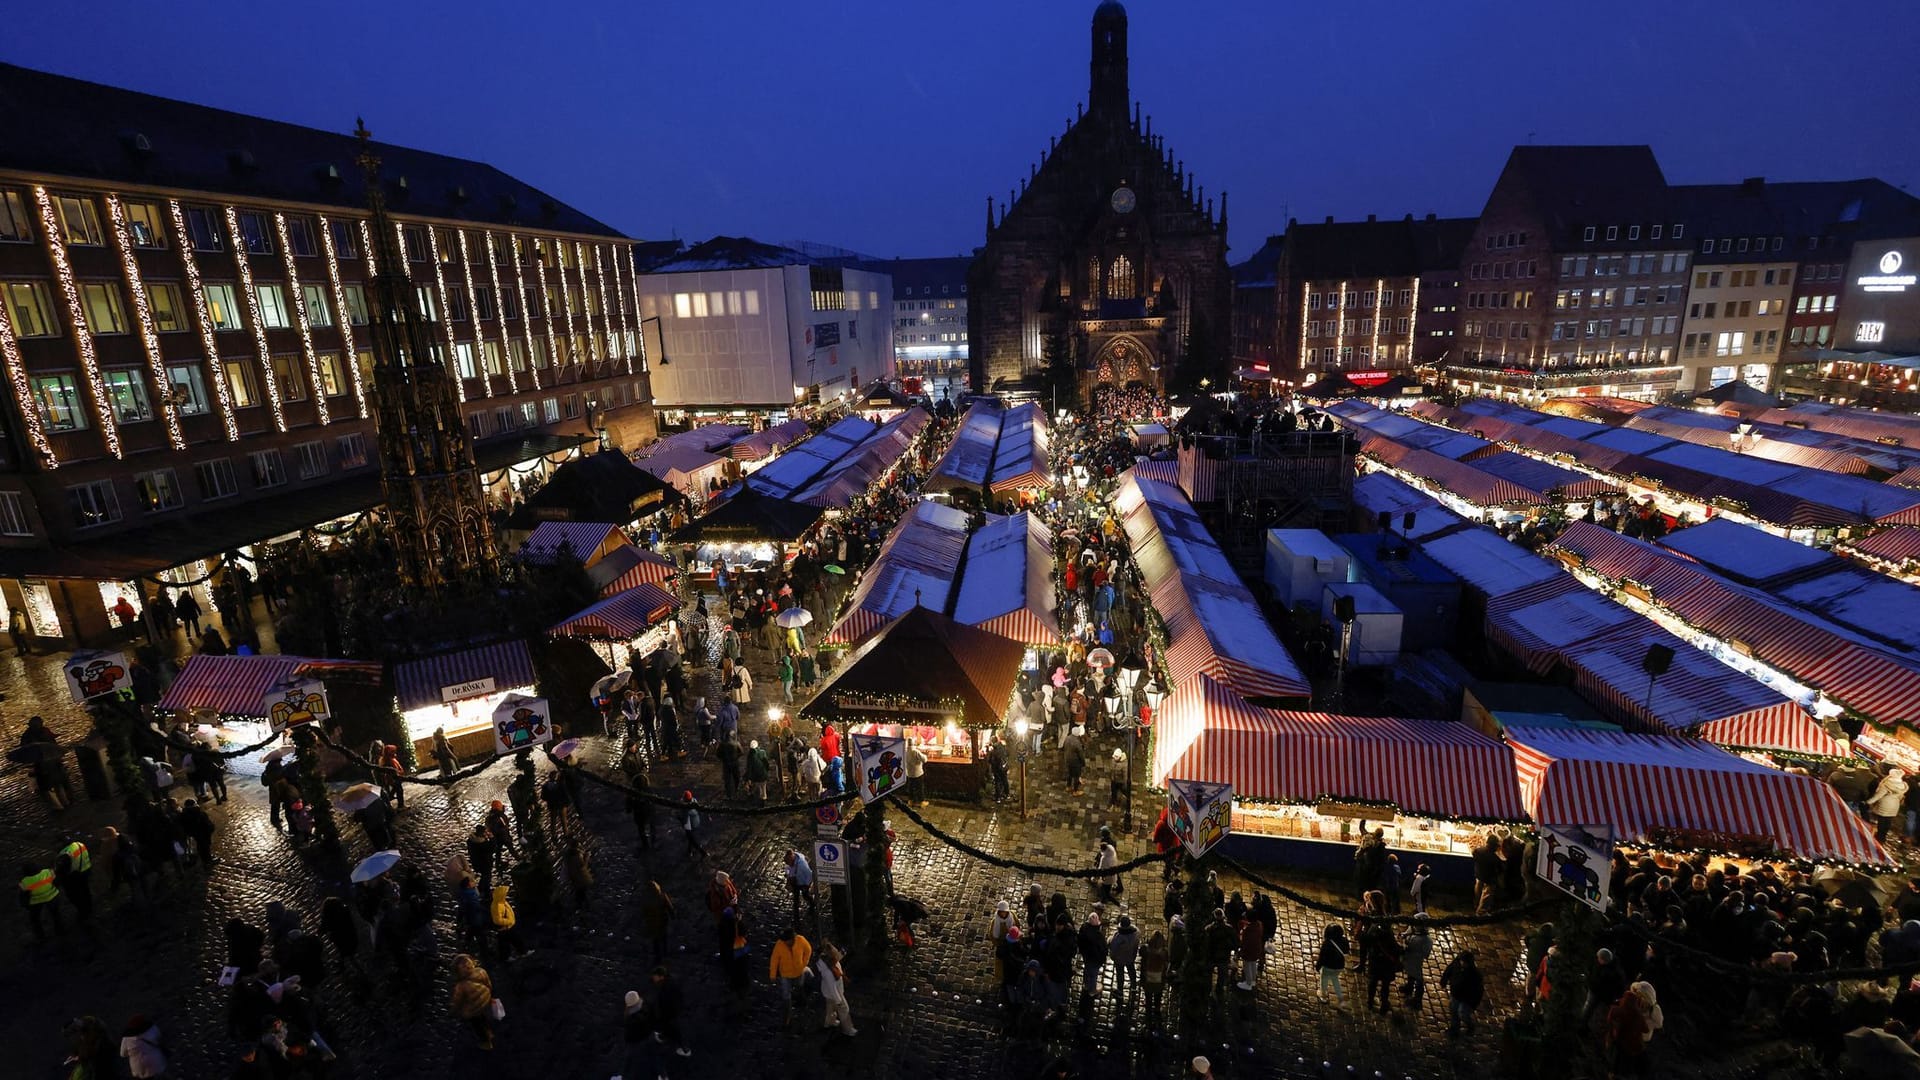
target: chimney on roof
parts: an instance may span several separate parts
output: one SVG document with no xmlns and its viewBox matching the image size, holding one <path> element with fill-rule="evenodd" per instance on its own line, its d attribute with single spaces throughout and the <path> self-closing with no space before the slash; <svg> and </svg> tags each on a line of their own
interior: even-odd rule
<svg viewBox="0 0 1920 1080">
<path fill-rule="evenodd" d="M 129 152 L 137 156 L 143 156 L 151 154 L 153 150 L 152 144 L 145 134 L 138 132 L 127 132 L 122 135 L 122 140 Z"/>
<path fill-rule="evenodd" d="M 1765 181 L 1764 177 L 1750 177 L 1743 179 L 1741 185 L 1742 194 L 1760 194 L 1764 189 Z"/>
<path fill-rule="evenodd" d="M 326 163 L 315 166 L 314 172 L 317 179 L 322 183 L 328 185 L 334 185 L 341 182 L 342 178 L 338 165 L 333 163 Z"/>
<path fill-rule="evenodd" d="M 1334 222 L 1334 216 L 1329 214 L 1325 216 L 1324 223 L 1326 225 L 1332 225 Z"/>
<path fill-rule="evenodd" d="M 469 201 L 469 195 L 465 186 L 456 186 L 449 191 L 448 198 L 450 203 L 456 206 L 463 205 Z"/>
<path fill-rule="evenodd" d="M 1408 212 L 1404 218 L 1404 222 L 1410 223 L 1414 220 L 1412 212 Z"/>
<path fill-rule="evenodd" d="M 1368 214 L 1366 219 L 1368 223 L 1377 223 L 1377 215 L 1372 213 Z"/>
</svg>

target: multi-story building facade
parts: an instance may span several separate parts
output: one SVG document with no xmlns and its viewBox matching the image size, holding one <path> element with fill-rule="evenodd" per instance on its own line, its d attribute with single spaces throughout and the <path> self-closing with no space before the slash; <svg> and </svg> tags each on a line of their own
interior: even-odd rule
<svg viewBox="0 0 1920 1080">
<path fill-rule="evenodd" d="M 1860 239 L 1853 243 L 1851 260 L 1825 281 L 1824 287 L 1839 294 L 1829 347 L 1793 350 L 1782 363 L 1779 390 L 1786 397 L 1914 412 L 1920 410 L 1920 235 L 1884 239 Z"/>
<path fill-rule="evenodd" d="M 1335 222 L 1330 218 L 1316 226 L 1290 221 L 1275 271 L 1277 350 L 1280 369 L 1305 382 L 1335 371 L 1399 371 L 1439 362 L 1456 343 L 1462 250 L 1475 225 L 1473 219 L 1406 218 L 1384 222 L 1370 215 L 1365 222 Z"/>
<path fill-rule="evenodd" d="M 743 238 L 715 237 L 653 267 L 639 278 L 639 310 L 642 321 L 659 320 L 663 339 L 660 359 L 651 372 L 656 404 L 671 419 L 776 412 L 854 392 L 865 382 L 890 377 L 894 362 L 893 293 L 889 276 L 836 259 L 821 260 L 787 248 Z"/>
<path fill-rule="evenodd" d="M 1697 238 L 1678 360 L 1683 368 L 1678 390 L 1701 392 L 1738 379 L 1767 390 L 1787 332 L 1787 321 L 1799 269 L 1797 257 L 1788 250 L 1787 221 L 1762 179 L 1754 178 L 1737 185 L 1706 185 L 1673 188 L 1673 198 Z"/>
<path fill-rule="evenodd" d="M 1285 244 L 1285 235 L 1268 237 L 1264 244 L 1247 260 L 1231 267 L 1234 289 L 1232 304 L 1232 353 L 1236 378 L 1251 387 L 1284 385 L 1292 380 L 1280 365 L 1277 326 L 1277 269 Z"/>
<path fill-rule="evenodd" d="M 107 636 L 107 610 L 121 594 L 141 606 L 150 591 L 135 582 L 197 580 L 226 553 L 380 505 L 368 328 L 371 236 L 356 139 L 0 64 L 0 267 L 0 410 L 9 436 L 0 447 L 0 601 L 24 610 L 33 636 L 75 642 Z M 510 467 L 599 438 L 633 444 L 653 436 L 653 421 L 629 240 L 612 228 L 485 164 L 376 143 L 398 246 L 457 392 L 484 474 L 504 501 Z"/>
<path fill-rule="evenodd" d="M 864 268 L 886 274 L 892 282 L 894 322 L 893 331 L 895 365 L 898 374 L 918 376 L 965 375 L 969 356 L 967 280 L 971 257 L 897 259 L 865 264 Z"/>
</svg>

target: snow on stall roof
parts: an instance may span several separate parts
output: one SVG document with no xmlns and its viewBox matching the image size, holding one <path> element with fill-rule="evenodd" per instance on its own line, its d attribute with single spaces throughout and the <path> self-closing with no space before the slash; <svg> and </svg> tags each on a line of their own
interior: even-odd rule
<svg viewBox="0 0 1920 1080">
<path fill-rule="evenodd" d="M 1441 506 L 1434 498 L 1386 471 L 1375 471 L 1356 478 L 1352 488 L 1354 503 L 1364 510 L 1368 519 L 1375 519 L 1382 510 L 1393 515 L 1395 532 L 1400 533 L 1417 542 L 1446 533 L 1466 524 L 1466 519 Z M 1403 527 L 1403 516 L 1408 510 L 1416 513 L 1415 527 L 1409 535 Z"/>
<path fill-rule="evenodd" d="M 1738 579 L 1758 584 L 1772 582 L 1841 560 L 1827 552 L 1777 536 L 1762 529 L 1725 518 L 1716 518 L 1701 524 L 1672 532 L 1658 541 L 1661 545 Z"/>
<path fill-rule="evenodd" d="M 1848 564 L 1836 571 L 1774 589 L 1776 597 L 1815 612 L 1872 639 L 1886 642 L 1909 652 L 1920 650 L 1920 590 L 1906 583 Z"/>
<path fill-rule="evenodd" d="M 953 619 L 975 626 L 1026 606 L 1057 634 L 1057 621 L 1051 601 L 1051 537 L 1045 525 L 1032 514 L 1022 513 L 992 520 L 974 532 L 967 545 L 963 574 L 953 606 Z"/>
<path fill-rule="evenodd" d="M 820 472 L 849 452 L 877 430 L 877 426 L 862 416 L 848 416 L 809 438 L 791 447 L 787 452 L 747 478 L 745 484 L 764 494 L 787 499 L 812 481 Z"/>
<path fill-rule="evenodd" d="M 958 487 L 981 487 L 987 484 L 993 467 L 994 449 L 1001 427 L 1003 411 L 988 402 L 975 402 L 965 413 L 946 452 L 936 465 L 927 483 L 928 490 L 948 490 Z"/>
</svg>

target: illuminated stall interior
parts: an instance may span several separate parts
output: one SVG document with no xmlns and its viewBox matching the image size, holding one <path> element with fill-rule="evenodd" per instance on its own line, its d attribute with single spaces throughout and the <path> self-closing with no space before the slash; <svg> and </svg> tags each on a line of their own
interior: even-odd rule
<svg viewBox="0 0 1920 1080">
<path fill-rule="evenodd" d="M 444 727 L 457 755 L 464 759 L 493 752 L 492 713 L 509 693 L 535 694 L 535 670 L 527 641 L 513 640 L 393 664 L 394 687 L 408 738 L 414 742 L 416 761 L 431 762 L 434 730 Z"/>
</svg>

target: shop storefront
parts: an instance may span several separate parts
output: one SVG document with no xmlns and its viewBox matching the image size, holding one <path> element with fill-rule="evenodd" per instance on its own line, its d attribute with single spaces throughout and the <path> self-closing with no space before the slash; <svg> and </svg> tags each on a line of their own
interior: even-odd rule
<svg viewBox="0 0 1920 1080">
<path fill-rule="evenodd" d="M 466 761 L 493 752 L 492 711 L 510 694 L 535 694 L 535 672 L 528 643 L 521 639 L 396 663 L 393 670 L 394 688 L 407 736 L 414 744 L 415 759 L 423 764 L 432 761 L 434 731 L 444 728 L 457 756 Z"/>
</svg>

